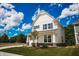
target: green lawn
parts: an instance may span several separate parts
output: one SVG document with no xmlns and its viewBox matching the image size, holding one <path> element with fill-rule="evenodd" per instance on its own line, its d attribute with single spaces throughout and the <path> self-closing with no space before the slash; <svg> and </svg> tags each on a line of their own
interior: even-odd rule
<svg viewBox="0 0 79 59">
<path fill-rule="evenodd" d="M 2 51 L 12 53 L 18 54 L 26 56 L 78 56 L 79 54 L 79 48 L 44 48 L 46 49 L 42 48 L 34 48 L 22 47 L 18 47 L 16 48 L 12 48 L 1 50 Z"/>
<path fill-rule="evenodd" d="M 25 45 L 25 43 L 0 43 L 0 47 L 7 46 L 12 46 L 21 45 Z"/>
</svg>

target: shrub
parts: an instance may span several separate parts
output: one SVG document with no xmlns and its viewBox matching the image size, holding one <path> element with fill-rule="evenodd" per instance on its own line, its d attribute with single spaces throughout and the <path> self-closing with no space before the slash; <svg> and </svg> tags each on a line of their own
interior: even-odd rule
<svg viewBox="0 0 79 59">
<path fill-rule="evenodd" d="M 35 43 L 32 43 L 32 46 L 35 47 Z"/>
<path fill-rule="evenodd" d="M 11 38 L 10 40 L 9 38 L 9 43 L 15 43 L 17 41 L 13 38 Z"/>
<path fill-rule="evenodd" d="M 47 48 L 48 47 L 47 43 L 44 43 L 43 46 L 43 48 Z"/>
</svg>

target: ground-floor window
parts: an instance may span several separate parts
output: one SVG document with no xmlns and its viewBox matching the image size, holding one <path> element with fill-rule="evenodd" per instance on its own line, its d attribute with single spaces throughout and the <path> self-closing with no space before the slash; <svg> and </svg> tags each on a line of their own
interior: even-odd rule
<svg viewBox="0 0 79 59">
<path fill-rule="evenodd" d="M 44 35 L 44 42 L 51 42 L 51 35 Z"/>
</svg>

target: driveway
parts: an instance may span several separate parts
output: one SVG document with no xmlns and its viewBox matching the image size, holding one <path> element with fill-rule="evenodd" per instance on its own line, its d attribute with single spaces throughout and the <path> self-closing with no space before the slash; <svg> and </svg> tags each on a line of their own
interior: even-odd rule
<svg viewBox="0 0 79 59">
<path fill-rule="evenodd" d="M 0 51 L 0 56 L 23 56 L 21 55 L 10 53 Z M 14 46 L 8 46 L 0 47 L 0 50 L 9 48 L 20 47 L 25 46 L 23 45 L 18 45 Z"/>
<path fill-rule="evenodd" d="M 10 53 L 0 51 L 0 56 L 23 56 L 21 55 Z"/>
<path fill-rule="evenodd" d="M 19 47 L 23 47 L 25 45 L 17 45 L 13 46 L 8 46 L 0 47 L 0 50 L 10 48 Z"/>
</svg>

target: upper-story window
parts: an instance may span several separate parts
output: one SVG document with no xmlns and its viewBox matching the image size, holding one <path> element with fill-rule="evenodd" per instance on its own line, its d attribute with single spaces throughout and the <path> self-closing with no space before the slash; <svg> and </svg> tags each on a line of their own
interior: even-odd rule
<svg viewBox="0 0 79 59">
<path fill-rule="evenodd" d="M 79 26 L 79 24 L 75 24 L 75 26 Z"/>
<path fill-rule="evenodd" d="M 39 28 L 39 24 L 38 26 L 34 26 L 34 29 L 38 29 Z"/>
<path fill-rule="evenodd" d="M 48 29 L 51 29 L 53 27 L 51 22 L 49 25 L 48 23 Z"/>
<path fill-rule="evenodd" d="M 53 27 L 52 23 L 48 23 L 50 24 L 45 24 L 43 25 L 43 29 L 51 29 Z"/>
<path fill-rule="evenodd" d="M 47 29 L 47 24 L 44 24 L 43 27 L 43 29 Z"/>
</svg>

